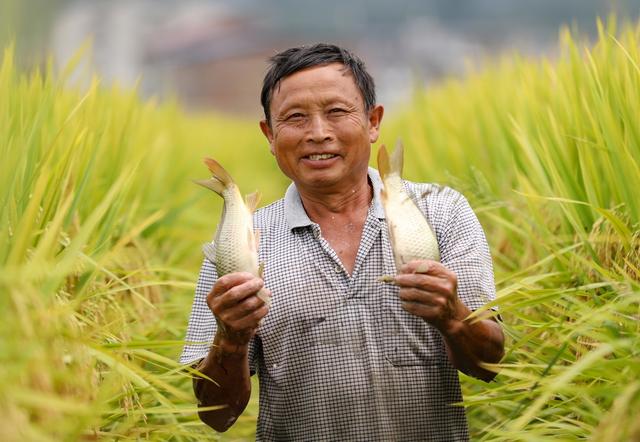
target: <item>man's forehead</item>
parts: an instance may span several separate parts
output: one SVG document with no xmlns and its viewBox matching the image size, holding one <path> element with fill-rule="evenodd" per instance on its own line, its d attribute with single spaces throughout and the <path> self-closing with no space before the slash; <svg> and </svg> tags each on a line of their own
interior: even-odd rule
<svg viewBox="0 0 640 442">
<path fill-rule="evenodd" d="M 311 66 L 298 70 L 287 75 L 281 78 L 276 84 L 274 89 L 274 93 L 280 91 L 283 82 L 286 82 L 294 77 L 298 78 L 313 74 L 320 70 L 329 68 L 335 70 L 340 71 L 344 77 L 348 76 L 355 80 L 349 68 L 343 64 L 338 62 L 329 63 Z"/>
</svg>

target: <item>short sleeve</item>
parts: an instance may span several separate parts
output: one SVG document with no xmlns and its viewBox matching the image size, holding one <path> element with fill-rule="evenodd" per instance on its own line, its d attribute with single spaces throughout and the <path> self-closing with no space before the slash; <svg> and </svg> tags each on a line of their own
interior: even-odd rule
<svg viewBox="0 0 640 442">
<path fill-rule="evenodd" d="M 458 279 L 458 296 L 470 310 L 476 310 L 488 302 L 496 298 L 496 292 L 492 260 L 486 237 L 479 221 L 465 197 L 457 192 L 452 192 L 458 196 L 453 201 L 448 217 L 445 221 L 440 237 L 441 262 L 456 274 Z"/>
<path fill-rule="evenodd" d="M 205 258 L 202 264 L 195 291 L 195 295 L 188 324 L 184 347 L 179 361 L 182 364 L 191 364 L 204 358 L 208 353 L 211 347 L 217 329 L 215 317 L 207 305 L 206 299 L 217 279 L 217 273 L 215 267 L 209 260 Z M 255 373 L 257 365 L 257 357 L 259 346 L 258 338 L 254 338 L 250 343 L 249 352 L 249 367 L 252 375 Z"/>
</svg>

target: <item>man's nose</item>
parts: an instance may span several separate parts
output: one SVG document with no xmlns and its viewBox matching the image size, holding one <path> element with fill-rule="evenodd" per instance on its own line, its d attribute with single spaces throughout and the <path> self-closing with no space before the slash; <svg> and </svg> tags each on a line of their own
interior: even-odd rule
<svg viewBox="0 0 640 442">
<path fill-rule="evenodd" d="M 317 143 L 321 143 L 331 139 L 332 137 L 332 133 L 331 128 L 329 123 L 323 115 L 316 114 L 311 117 L 308 133 L 308 140 Z"/>
</svg>

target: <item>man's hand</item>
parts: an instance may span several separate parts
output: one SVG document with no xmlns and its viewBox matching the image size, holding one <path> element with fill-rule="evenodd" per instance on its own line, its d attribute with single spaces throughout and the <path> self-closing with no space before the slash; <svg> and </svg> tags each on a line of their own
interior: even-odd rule
<svg viewBox="0 0 640 442">
<path fill-rule="evenodd" d="M 395 278 L 395 283 L 401 288 L 399 293 L 403 308 L 408 312 L 424 319 L 445 334 L 453 327 L 455 323 L 464 319 L 470 312 L 457 296 L 457 277 L 454 273 L 438 262 L 427 260 L 412 261 L 402 267 L 399 274 Z"/>
<path fill-rule="evenodd" d="M 194 378 L 194 391 L 201 407 L 224 405 L 222 409 L 199 411 L 201 420 L 216 430 L 222 432 L 229 428 L 246 407 L 251 391 L 250 372 L 248 362 L 248 354 L 249 342 L 255 334 L 261 319 L 265 317 L 269 309 L 268 305 L 256 295 L 261 290 L 270 297 L 270 292 L 263 288 L 263 280 L 249 273 L 238 272 L 225 275 L 217 280 L 207 298 L 207 304 L 217 319 L 218 329 L 211 350 L 196 368 L 216 382 L 201 378 Z"/>
<path fill-rule="evenodd" d="M 262 288 L 270 297 L 270 292 L 263 288 L 263 280 L 247 272 L 238 272 L 225 275 L 217 280 L 207 298 L 207 304 L 218 322 L 219 332 L 228 343 L 240 346 L 247 345 L 256 332 L 261 320 L 268 312 L 269 306 L 256 295 Z"/>
<path fill-rule="evenodd" d="M 496 373 L 486 368 L 483 363 L 498 363 L 504 354 L 504 337 L 500 324 L 492 319 L 482 319 L 472 323 L 464 319 L 472 312 L 462 303 L 457 294 L 457 276 L 439 262 L 424 260 L 410 262 L 401 268 L 394 281 L 400 288 L 399 294 L 404 310 L 423 319 L 438 329 L 445 340 L 449 359 L 457 369 L 483 380 L 488 381 L 495 377 Z"/>
</svg>

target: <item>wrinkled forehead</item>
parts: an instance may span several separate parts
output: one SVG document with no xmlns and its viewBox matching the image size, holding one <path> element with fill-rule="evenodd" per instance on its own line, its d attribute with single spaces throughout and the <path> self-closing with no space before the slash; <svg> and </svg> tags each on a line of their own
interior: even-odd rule
<svg viewBox="0 0 640 442">
<path fill-rule="evenodd" d="M 325 63 L 321 63 L 297 69 L 293 71 L 288 73 L 280 78 L 274 86 L 272 94 L 278 90 L 283 81 L 285 81 L 293 76 L 302 75 L 312 72 L 312 71 L 329 67 L 333 68 L 338 71 L 342 73 L 343 76 L 350 76 L 354 79 L 352 72 L 348 66 L 342 63 L 338 62 L 329 62 Z"/>
<path fill-rule="evenodd" d="M 350 69 L 342 63 L 333 62 L 300 69 L 285 76 L 278 81 L 272 90 L 270 107 L 272 108 L 275 103 L 286 99 L 289 94 L 294 93 L 305 93 L 312 94 L 316 92 L 320 93 L 331 90 L 334 93 L 338 92 L 342 94 L 350 95 L 355 94 L 354 99 L 364 102 L 364 98 L 360 90 Z"/>
</svg>

